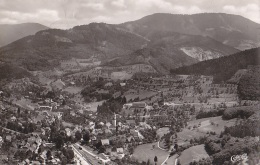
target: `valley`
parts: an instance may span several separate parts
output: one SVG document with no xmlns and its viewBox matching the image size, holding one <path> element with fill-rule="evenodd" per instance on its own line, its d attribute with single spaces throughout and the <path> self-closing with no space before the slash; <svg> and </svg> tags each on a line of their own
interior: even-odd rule
<svg viewBox="0 0 260 165">
<path fill-rule="evenodd" d="M 221 165 L 232 164 L 231 156 L 246 154 L 248 159 L 243 161 L 250 165 L 259 163 L 259 144 L 260 85 L 260 51 L 259 44 L 253 33 L 260 25 L 241 16 L 221 13 L 209 13 L 186 15 L 158 13 L 146 16 L 138 20 L 120 24 L 92 23 L 85 25 L 79 25 L 66 30 L 41 28 L 34 33 L 17 39 L 0 48 L 0 164 L 30 164 L 125 165 Z"/>
</svg>

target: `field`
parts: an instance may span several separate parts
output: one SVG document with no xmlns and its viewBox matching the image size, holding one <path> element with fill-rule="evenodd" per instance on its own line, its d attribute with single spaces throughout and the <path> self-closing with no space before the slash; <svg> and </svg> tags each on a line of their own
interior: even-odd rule
<svg viewBox="0 0 260 165">
<path fill-rule="evenodd" d="M 79 66 L 84 67 L 96 66 L 100 65 L 101 61 L 98 60 L 94 58 L 90 58 L 88 59 L 76 59 L 76 63 L 77 62 Z"/>
<path fill-rule="evenodd" d="M 129 94 L 125 95 L 125 96 L 127 100 L 128 101 L 132 99 L 132 100 L 139 97 L 140 100 L 151 97 L 157 94 L 157 93 L 152 91 L 140 90 L 139 93 L 133 94 Z"/>
<path fill-rule="evenodd" d="M 157 135 L 161 138 L 163 135 L 168 133 L 169 132 L 169 128 L 168 127 L 165 127 L 161 128 L 156 131 Z"/>
<path fill-rule="evenodd" d="M 160 139 L 163 135 L 168 133 L 169 132 L 169 128 L 168 127 L 164 127 L 162 128 L 161 128 L 156 131 L 158 137 L 159 135 Z M 164 140 L 160 140 L 159 145 L 161 148 L 164 148 L 165 146 Z"/>
<path fill-rule="evenodd" d="M 215 132 L 216 134 L 220 134 L 224 129 L 225 126 L 229 127 L 235 124 L 236 120 L 236 119 L 229 120 L 227 121 L 222 119 L 221 116 L 219 116 L 217 117 L 205 118 L 192 121 L 189 122 L 187 127 L 182 130 L 182 131 L 177 133 L 178 137 L 177 140 L 179 145 L 181 145 L 189 143 L 189 140 L 194 138 L 198 138 L 207 135 L 207 132 Z"/>
<path fill-rule="evenodd" d="M 34 103 L 31 102 L 31 100 L 24 98 L 19 99 L 21 100 L 17 100 L 15 99 L 13 100 L 13 104 L 15 104 L 24 108 L 28 109 L 33 110 L 37 107 L 38 107 L 38 105 Z"/>
<path fill-rule="evenodd" d="M 177 133 L 177 137 L 178 135 L 177 140 L 178 144 L 181 145 L 189 143 L 189 140 L 194 138 L 198 138 L 206 135 L 206 133 L 199 132 L 198 130 L 190 130 L 186 128 L 184 129 L 180 132 Z"/>
<path fill-rule="evenodd" d="M 151 163 L 154 162 L 154 157 L 157 156 L 158 160 L 157 164 L 159 165 L 162 164 L 163 161 L 166 160 L 166 159 L 169 154 L 167 151 L 164 151 L 158 148 L 157 147 L 157 143 L 150 143 L 148 144 L 144 144 L 139 146 L 135 148 L 133 155 L 133 157 L 140 161 L 140 162 L 144 161 L 147 162 L 147 160 L 150 160 Z M 156 146 L 154 150 L 153 147 L 154 144 Z"/>
<path fill-rule="evenodd" d="M 37 76 L 39 80 L 39 82 L 43 85 L 48 85 L 58 77 L 62 75 L 64 72 L 57 69 L 54 69 L 54 70 L 42 72 L 43 71 L 36 71 L 34 72 L 34 76 Z"/>
<path fill-rule="evenodd" d="M 118 80 L 130 79 L 132 76 L 132 74 L 130 74 L 125 71 L 121 71 L 117 72 L 112 72 L 111 77 L 112 80 L 117 80 L 120 79 Z"/>
<path fill-rule="evenodd" d="M 203 143 L 202 145 L 199 145 L 191 147 L 187 149 L 182 152 L 180 158 L 179 156 L 180 162 L 183 165 L 187 165 L 191 162 L 200 160 L 200 159 L 209 157 L 209 156 L 205 150 L 204 147 Z"/>
<path fill-rule="evenodd" d="M 84 87 L 80 87 L 68 86 L 70 87 L 66 87 L 63 91 L 65 91 L 71 94 L 75 94 L 80 93 L 83 88 Z"/>
<path fill-rule="evenodd" d="M 64 70 L 75 70 L 80 69 L 80 67 L 78 63 L 75 59 L 72 59 L 68 60 L 64 60 L 60 62 L 60 68 Z"/>
<path fill-rule="evenodd" d="M 63 121 L 62 124 L 64 127 L 73 127 L 74 125 L 74 124 Z"/>
<path fill-rule="evenodd" d="M 229 127 L 235 124 L 236 120 L 237 119 L 228 120 L 224 120 L 220 117 L 222 116 L 218 116 L 218 117 L 205 118 L 197 120 L 192 121 L 188 123 L 188 127 L 193 127 L 195 125 L 199 126 L 197 125 L 201 124 L 202 125 L 198 127 L 197 130 L 202 133 L 206 133 L 208 131 L 213 131 L 220 135 L 221 131 L 224 131 L 224 127 L 226 126 Z"/>
<path fill-rule="evenodd" d="M 162 165 L 175 165 L 175 162 L 177 155 L 174 155 L 168 158 L 168 160 Z"/>
<path fill-rule="evenodd" d="M 88 111 L 89 110 L 95 112 L 97 111 L 97 107 L 103 104 L 104 101 L 100 101 L 98 102 L 94 102 L 87 104 L 87 107 L 89 107 Z"/>
</svg>

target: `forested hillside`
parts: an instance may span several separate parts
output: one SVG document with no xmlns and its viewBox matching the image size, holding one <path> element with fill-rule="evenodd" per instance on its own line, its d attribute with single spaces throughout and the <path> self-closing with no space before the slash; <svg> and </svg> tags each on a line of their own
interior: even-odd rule
<svg viewBox="0 0 260 165">
<path fill-rule="evenodd" d="M 238 91 L 241 98 L 241 99 L 248 100 L 260 100 L 260 66 L 251 66 L 248 70 L 246 74 L 243 75 L 240 80 L 238 86 Z"/>
<path fill-rule="evenodd" d="M 260 48 L 255 48 L 249 50 L 243 51 L 232 55 L 206 61 L 204 61 L 197 63 L 193 65 L 182 67 L 175 69 L 171 70 L 172 75 L 173 74 L 193 74 L 206 75 L 210 75 L 214 76 L 214 82 L 218 83 L 224 81 L 228 80 L 232 76 L 240 69 L 246 69 L 250 65 L 259 65 L 260 63 Z"/>
</svg>

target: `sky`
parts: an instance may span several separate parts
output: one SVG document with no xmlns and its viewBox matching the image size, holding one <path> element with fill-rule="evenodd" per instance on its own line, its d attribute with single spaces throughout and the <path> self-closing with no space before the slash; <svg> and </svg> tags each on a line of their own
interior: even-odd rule
<svg viewBox="0 0 260 165">
<path fill-rule="evenodd" d="M 155 13 L 189 14 L 202 13 L 226 13 L 240 15 L 260 24 L 260 0 L 0 0 L 0 24 L 12 24 L 34 22 L 42 24 L 51 28 L 56 28 L 67 29 L 77 25 L 88 24 L 92 22 L 103 22 L 112 24 L 116 24 L 136 20 L 148 15 Z"/>
</svg>

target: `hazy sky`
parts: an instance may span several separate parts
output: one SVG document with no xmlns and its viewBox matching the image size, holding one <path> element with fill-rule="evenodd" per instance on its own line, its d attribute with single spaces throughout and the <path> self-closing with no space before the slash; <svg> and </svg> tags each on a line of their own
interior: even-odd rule
<svg viewBox="0 0 260 165">
<path fill-rule="evenodd" d="M 54 28 L 69 28 L 81 24 L 87 24 L 91 22 L 122 23 L 128 21 L 139 19 L 144 16 L 156 13 L 190 14 L 208 12 L 220 12 L 241 15 L 254 21 L 260 23 L 260 0 L 0 0 L 0 24 L 10 24 L 30 22 L 36 22 Z"/>
</svg>

